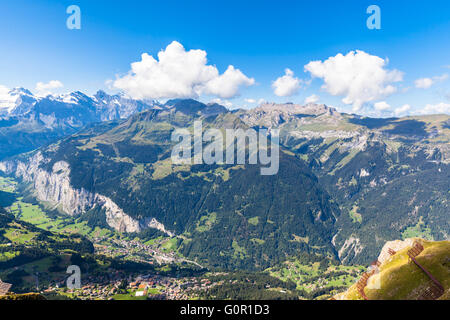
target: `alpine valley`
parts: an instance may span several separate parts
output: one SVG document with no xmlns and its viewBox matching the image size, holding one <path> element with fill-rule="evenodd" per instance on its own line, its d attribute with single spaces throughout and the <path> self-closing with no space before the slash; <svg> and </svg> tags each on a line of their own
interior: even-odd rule
<svg viewBox="0 0 450 320">
<path fill-rule="evenodd" d="M 326 298 L 346 290 L 378 255 L 386 242 L 398 239 L 421 238 L 431 241 L 449 240 L 450 152 L 450 115 L 413 116 L 402 118 L 370 118 L 342 113 L 326 105 L 262 104 L 256 108 L 230 110 L 218 104 L 186 99 L 169 100 L 165 103 L 134 100 L 121 95 L 111 96 L 101 91 L 91 98 L 80 92 L 59 96 L 36 97 L 24 89 L 16 89 L 10 92 L 11 99 L 0 107 L 0 191 L 0 206 L 6 208 L 0 228 L 0 279 L 18 279 L 15 292 L 29 292 L 34 285 L 30 264 L 38 265 L 42 274 L 49 271 L 41 265 L 46 258 L 55 271 L 63 267 L 65 260 L 78 261 L 93 274 L 111 273 L 111 268 L 120 276 L 114 294 L 102 296 L 117 299 L 133 295 L 122 282 L 131 275 L 144 274 L 156 281 L 173 281 L 174 287 L 183 288 L 183 298 L 255 298 L 259 299 Z M 276 175 L 260 176 L 260 165 L 235 165 L 223 164 L 174 165 L 171 160 L 173 130 L 184 128 L 192 131 L 196 120 L 203 120 L 203 129 L 280 129 L 279 171 Z M 36 247 L 38 238 L 51 244 L 31 254 L 30 247 Z M 47 276 L 41 286 L 54 287 L 59 278 Z M 155 295 L 162 295 L 162 289 L 156 284 Z M 177 298 L 174 293 L 164 292 L 166 298 Z M 23 276 L 17 275 L 17 266 L 24 270 Z M 76 253 L 77 245 L 84 249 Z"/>
</svg>

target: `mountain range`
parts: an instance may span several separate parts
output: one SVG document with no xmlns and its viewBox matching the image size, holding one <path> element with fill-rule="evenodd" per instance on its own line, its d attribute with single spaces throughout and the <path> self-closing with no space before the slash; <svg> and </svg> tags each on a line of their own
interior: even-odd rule
<svg viewBox="0 0 450 320">
<path fill-rule="evenodd" d="M 80 92 L 75 92 L 57 96 L 49 95 L 45 97 L 39 97 L 32 94 L 29 90 L 21 88 L 15 88 L 0 100 L 0 134 L 2 138 L 0 142 L 0 159 L 6 157 L 32 150 L 52 142 L 66 135 L 71 134 L 89 124 L 119 119 L 124 119 L 137 112 L 158 107 L 156 101 L 140 101 L 131 99 L 121 95 L 109 95 L 102 91 L 98 91 L 95 95 L 91 97 Z"/>
<path fill-rule="evenodd" d="M 98 92 L 93 98 L 78 92 L 66 96 L 37 98 L 25 90 L 17 90 L 15 103 L 3 108 L 0 130 L 6 138 L 1 140 L 4 145 L 0 169 L 6 174 L 14 175 L 30 187 L 35 198 L 63 214 L 72 216 L 97 215 L 100 223 L 120 232 L 142 232 L 149 228 L 158 229 L 164 236 L 175 238 L 179 253 L 212 268 L 262 270 L 299 254 L 315 254 L 347 264 L 371 262 L 386 241 L 416 235 L 435 240 L 448 239 L 450 231 L 448 219 L 450 180 L 450 115 L 379 119 L 341 113 L 325 105 L 265 104 L 250 110 L 239 109 L 231 111 L 218 104 L 206 104 L 190 99 L 169 100 L 165 103 L 139 101 Z M 172 147 L 171 134 L 176 128 L 192 129 L 195 120 L 202 120 L 204 128 L 233 129 L 279 129 L 281 146 L 279 173 L 273 176 L 260 176 L 259 165 L 173 165 L 170 158 Z"/>
</svg>

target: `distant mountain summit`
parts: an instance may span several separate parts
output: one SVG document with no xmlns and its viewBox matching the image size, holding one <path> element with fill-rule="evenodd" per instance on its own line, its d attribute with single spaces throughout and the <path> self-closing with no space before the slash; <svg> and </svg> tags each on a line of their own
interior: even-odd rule
<svg viewBox="0 0 450 320">
<path fill-rule="evenodd" d="M 342 119 L 341 114 L 334 109 L 323 104 L 313 104 L 301 105 L 289 103 L 284 104 L 268 103 L 262 103 L 260 106 L 250 110 L 243 111 L 241 116 L 244 121 L 250 125 L 268 127 L 277 127 L 282 124 L 288 122 L 301 122 L 306 123 L 308 119 L 317 118 L 322 122 L 336 122 Z"/>
<path fill-rule="evenodd" d="M 191 99 L 173 99 L 175 100 L 170 100 L 166 102 L 165 106 L 178 112 L 181 112 L 187 115 L 201 115 L 206 116 L 215 115 L 223 113 L 228 112 L 228 109 L 221 105 L 216 103 L 205 104 L 201 102 Z"/>
<path fill-rule="evenodd" d="M 191 99 L 174 99 L 162 104 L 154 100 L 136 100 L 121 94 L 110 95 L 103 91 L 98 91 L 95 95 L 90 96 L 78 91 L 66 94 L 56 95 L 48 95 L 44 97 L 33 95 L 29 90 L 22 88 L 15 88 L 0 97 L 0 140 L 0 159 L 36 149 L 54 141 L 66 135 L 74 133 L 89 124 L 107 121 L 116 121 L 128 118 L 134 114 L 147 110 L 170 110 L 190 116 L 197 115 L 209 116 L 227 112 L 226 108 L 216 103 L 207 104 Z"/>
<path fill-rule="evenodd" d="M 161 109 L 161 104 L 154 100 L 135 100 L 125 96 L 124 94 L 109 95 L 103 91 L 99 91 L 94 95 L 94 99 L 97 106 L 97 113 L 100 117 L 101 121 L 107 121 L 119 119 L 125 119 L 129 117 L 133 114 L 146 110 L 151 109 Z"/>
<path fill-rule="evenodd" d="M 19 114 L 23 114 L 27 112 L 30 106 L 35 103 L 37 99 L 34 96 L 29 90 L 22 88 L 17 88 L 10 90 L 7 94 L 0 97 L 0 117 Z"/>
<path fill-rule="evenodd" d="M 120 94 L 110 95 L 103 91 L 99 91 L 92 97 L 78 91 L 66 94 L 56 95 L 48 95 L 44 97 L 39 97 L 32 94 L 29 90 L 22 88 L 16 88 L 9 91 L 7 96 L 0 100 L 0 117 L 24 117 L 31 113 L 38 119 L 40 115 L 49 116 L 53 114 L 59 120 L 63 120 L 72 116 L 81 116 L 79 122 L 104 121 L 128 118 L 131 114 L 153 108 L 159 104 L 155 101 L 148 100 L 144 101 L 132 99 Z"/>
<path fill-rule="evenodd" d="M 0 100 L 0 133 L 2 137 L 0 141 L 0 159 L 5 157 L 32 150 L 54 141 L 58 138 L 75 132 L 88 124 L 99 122 L 125 119 L 134 114 L 142 111 L 161 107 L 156 101 L 144 101 L 136 100 L 120 95 L 109 95 L 103 91 L 99 91 L 92 97 L 78 91 L 63 95 L 40 97 L 33 95 L 29 90 L 21 88 L 14 88 Z"/>
</svg>

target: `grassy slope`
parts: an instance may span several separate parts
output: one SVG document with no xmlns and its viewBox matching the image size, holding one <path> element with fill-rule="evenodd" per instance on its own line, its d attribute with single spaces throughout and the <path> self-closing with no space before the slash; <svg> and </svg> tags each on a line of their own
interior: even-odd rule
<svg viewBox="0 0 450 320">
<path fill-rule="evenodd" d="M 33 288 L 35 283 L 35 279 L 34 274 L 39 271 L 41 284 L 47 284 L 52 281 L 57 281 L 63 279 L 67 276 L 65 272 L 67 267 L 70 263 L 71 254 L 75 251 L 81 254 L 93 252 L 93 248 L 91 243 L 81 236 L 77 235 L 66 235 L 53 233 L 46 230 L 40 229 L 31 224 L 17 219 L 11 214 L 0 208 L 0 279 L 4 279 L 13 284 L 13 292 L 26 292 Z"/>
<path fill-rule="evenodd" d="M 381 277 L 381 289 L 370 289 L 366 288 L 365 292 L 369 300 L 416 300 L 420 295 L 423 289 L 429 284 L 430 280 L 414 263 L 409 261 L 407 254 L 409 247 L 398 252 L 387 261 L 380 266 L 380 271 L 378 275 L 373 276 L 369 279 L 368 286 L 375 281 L 377 276 Z M 437 242 L 422 240 L 424 251 L 415 259 L 430 272 L 445 288 L 446 292 L 440 299 L 449 299 L 450 295 L 450 241 L 441 241 Z M 362 298 L 356 289 L 356 285 L 354 285 L 341 295 L 338 295 L 338 299 L 361 300 Z"/>
<path fill-rule="evenodd" d="M 308 298 L 313 299 L 325 299 L 347 288 L 359 278 L 365 268 L 361 266 L 352 266 L 336 265 L 327 261 L 326 266 L 321 266 L 321 262 L 310 262 L 302 261 L 296 258 L 292 258 L 279 265 L 266 270 L 270 275 L 283 281 L 291 281 L 295 283 L 297 289 L 309 295 Z"/>
</svg>

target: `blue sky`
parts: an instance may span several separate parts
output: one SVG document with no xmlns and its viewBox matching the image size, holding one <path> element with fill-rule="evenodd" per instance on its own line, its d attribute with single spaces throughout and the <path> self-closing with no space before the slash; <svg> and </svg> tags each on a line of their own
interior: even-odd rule
<svg viewBox="0 0 450 320">
<path fill-rule="evenodd" d="M 212 94 L 202 94 L 199 98 L 205 101 L 220 98 L 237 106 L 255 106 L 245 99 L 303 103 L 306 98 L 315 95 L 320 96 L 319 102 L 330 104 L 342 110 L 368 114 L 390 115 L 405 105 L 411 106 L 405 113 L 423 112 L 426 105 L 431 105 L 427 110 L 449 110 L 450 80 L 445 77 L 450 71 L 450 2 L 446 0 L 417 1 L 411 0 L 368 1 L 362 0 L 332 1 L 244 1 L 188 1 L 74 1 L 5 1 L 0 2 L 0 84 L 9 88 L 20 86 L 35 90 L 36 83 L 57 80 L 64 84 L 62 91 L 80 90 L 91 94 L 99 89 L 114 92 L 107 80 L 123 77 L 129 72 L 131 62 L 141 61 L 141 53 L 147 53 L 156 58 L 158 53 L 174 41 L 180 42 L 186 50 L 199 49 L 206 51 L 209 65 L 216 66 L 221 75 L 231 64 L 255 83 L 241 86 L 238 94 L 225 98 Z M 305 73 L 305 65 L 316 60 L 324 61 L 341 53 L 345 56 L 352 50 L 360 50 L 389 62 L 381 68 L 389 72 L 397 69 L 403 76 L 391 83 L 380 80 L 381 89 L 391 85 L 396 88 L 395 92 L 383 95 L 376 93 L 375 99 L 364 101 L 355 110 L 353 102 L 346 104 L 341 100 L 351 95 L 357 98 L 359 93 L 347 93 L 354 90 L 355 83 L 350 82 L 348 88 L 331 92 L 340 83 L 328 83 L 328 89 L 322 87 L 331 69 L 321 79 L 317 70 Z M 286 67 L 293 71 L 293 79 L 299 79 L 301 87 L 286 96 L 276 96 L 272 83 L 284 74 Z M 66 26 L 66 7 L 77 4 L 81 10 L 82 30 L 69 30 Z M 381 10 L 381 30 L 369 30 L 366 25 L 368 5 L 377 4 Z M 374 109 L 374 103 L 385 102 L 390 108 L 384 108 Z M 420 89 L 414 81 L 426 78 Z"/>
</svg>

